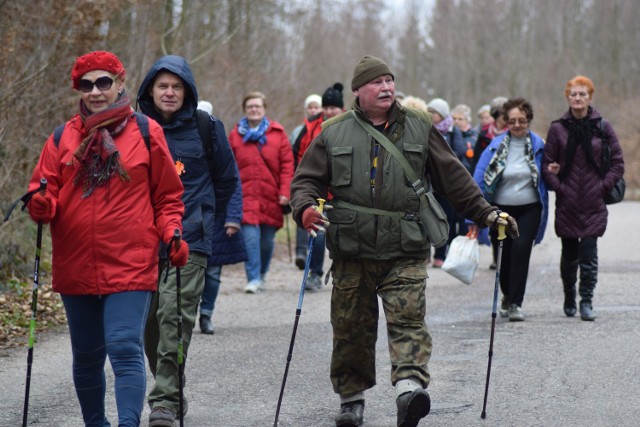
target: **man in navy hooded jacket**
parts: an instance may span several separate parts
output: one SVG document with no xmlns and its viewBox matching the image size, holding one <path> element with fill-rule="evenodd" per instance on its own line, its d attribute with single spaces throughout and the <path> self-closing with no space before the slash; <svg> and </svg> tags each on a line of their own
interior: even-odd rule
<svg viewBox="0 0 640 427">
<path fill-rule="evenodd" d="M 236 187 L 238 179 L 235 160 L 227 140 L 223 124 L 211 116 L 216 136 L 201 142 L 196 116 L 198 96 L 194 78 L 188 62 L 180 56 L 170 55 L 161 58 L 152 66 L 139 88 L 137 100 L 141 111 L 156 121 L 163 127 L 166 140 L 184 187 L 183 201 L 185 206 L 182 238 L 188 243 L 190 252 L 187 265 L 181 269 L 181 290 L 183 351 L 186 360 L 197 311 L 197 306 L 203 290 L 207 258 L 211 254 L 214 223 L 216 210 L 224 210 Z M 145 349 L 150 369 L 156 380 L 148 398 L 151 410 L 149 426 L 173 425 L 179 410 L 178 367 L 178 319 L 175 269 L 170 269 L 167 283 L 164 282 L 164 270 L 168 266 L 163 262 L 157 291 L 152 301 L 145 331 Z M 213 148 L 213 176 L 210 175 L 207 157 L 203 144 L 210 144 L 215 141 Z"/>
</svg>

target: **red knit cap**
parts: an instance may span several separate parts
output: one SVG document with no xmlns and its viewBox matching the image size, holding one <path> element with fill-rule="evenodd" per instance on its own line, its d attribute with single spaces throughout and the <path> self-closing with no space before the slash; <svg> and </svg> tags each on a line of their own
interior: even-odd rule
<svg viewBox="0 0 640 427">
<path fill-rule="evenodd" d="M 79 89 L 79 83 L 82 77 L 88 72 L 95 70 L 103 70 L 120 77 L 124 81 L 126 75 L 126 71 L 123 65 L 115 54 L 105 51 L 93 51 L 77 58 L 71 72 L 72 87 L 77 90 Z"/>
</svg>

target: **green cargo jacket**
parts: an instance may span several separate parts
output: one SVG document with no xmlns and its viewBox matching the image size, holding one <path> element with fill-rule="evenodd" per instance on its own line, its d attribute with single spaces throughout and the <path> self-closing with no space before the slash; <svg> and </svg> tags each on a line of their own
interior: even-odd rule
<svg viewBox="0 0 640 427">
<path fill-rule="evenodd" d="M 425 258 L 429 252 L 429 243 L 424 229 L 410 213 L 418 211 L 419 200 L 401 166 L 383 147 L 379 145 L 377 171 L 373 189 L 369 177 L 375 141 L 348 112 L 323 123 L 323 131 L 314 139 L 300 162 L 291 185 L 291 202 L 294 220 L 302 226 L 302 212 L 308 207 L 317 203 L 318 196 L 326 199 L 331 192 L 333 205 L 340 205 L 340 201 L 373 208 L 409 213 L 407 220 L 365 213 L 338 206 L 327 213 L 331 225 L 327 228 L 327 246 L 332 259 L 358 258 L 384 260 L 406 257 Z M 497 209 L 488 204 L 467 170 L 459 161 L 439 132 L 431 126 L 430 114 L 406 109 L 396 102 L 389 111 L 389 120 L 384 133 L 407 158 L 418 175 L 439 194 L 447 198 L 458 213 L 482 226 L 488 214 Z M 352 107 L 360 117 L 367 120 L 356 99 Z"/>
</svg>

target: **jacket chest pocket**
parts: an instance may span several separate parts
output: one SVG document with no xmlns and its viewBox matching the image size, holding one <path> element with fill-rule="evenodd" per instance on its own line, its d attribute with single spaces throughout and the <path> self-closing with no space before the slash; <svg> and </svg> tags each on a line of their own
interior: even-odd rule
<svg viewBox="0 0 640 427">
<path fill-rule="evenodd" d="M 208 174 L 208 167 L 206 158 L 202 147 L 187 147 L 185 148 L 177 149 L 173 154 L 174 160 L 179 174 L 184 183 L 185 180 L 192 180 L 196 177 L 200 177 L 204 174 Z M 182 164 L 178 169 L 178 161 Z"/>
<path fill-rule="evenodd" d="M 346 186 L 350 185 L 352 180 L 353 158 L 353 147 L 331 147 L 331 163 L 332 167 L 331 186 L 336 187 Z"/>
<path fill-rule="evenodd" d="M 418 177 L 422 176 L 424 169 L 425 161 L 423 153 L 424 153 L 424 146 L 420 144 L 412 143 L 406 143 L 406 142 L 402 144 L 403 150 L 403 154 Z M 412 184 L 406 176 L 405 173 L 405 182 L 410 186 Z"/>
</svg>

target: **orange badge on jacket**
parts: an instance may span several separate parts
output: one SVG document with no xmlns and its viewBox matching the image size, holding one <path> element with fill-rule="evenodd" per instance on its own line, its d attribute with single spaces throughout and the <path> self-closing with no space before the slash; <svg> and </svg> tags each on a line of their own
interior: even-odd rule
<svg viewBox="0 0 640 427">
<path fill-rule="evenodd" d="M 179 176 L 185 173 L 185 169 L 184 164 L 180 161 L 179 160 L 175 162 L 176 171 Z"/>
</svg>

